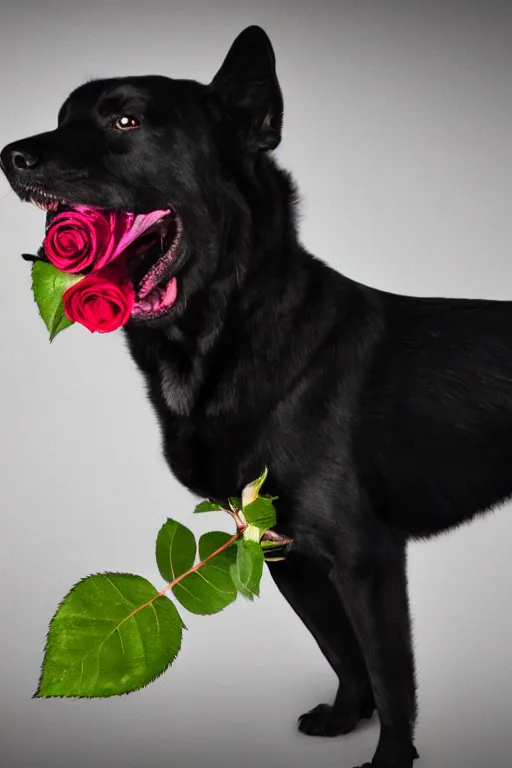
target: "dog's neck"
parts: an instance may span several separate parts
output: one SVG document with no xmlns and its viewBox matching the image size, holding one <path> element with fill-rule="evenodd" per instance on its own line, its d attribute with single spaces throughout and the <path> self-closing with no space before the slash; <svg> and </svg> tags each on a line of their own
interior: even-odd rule
<svg viewBox="0 0 512 768">
<path fill-rule="evenodd" d="M 225 221 L 231 229 L 224 238 L 230 249 L 219 258 L 220 268 L 206 287 L 190 296 L 180 317 L 157 329 L 133 325 L 126 328 L 131 354 L 148 379 L 153 399 L 159 399 L 161 405 L 179 417 L 188 417 L 197 406 L 207 408 L 209 395 L 223 386 L 230 389 L 229 401 L 232 408 L 237 398 L 234 382 L 241 359 L 245 361 L 244 370 L 257 364 L 258 357 L 265 354 L 265 347 L 271 344 L 275 347 L 280 341 L 280 329 L 274 326 L 272 339 L 265 338 L 269 314 L 279 317 L 281 305 L 286 302 L 289 312 L 291 299 L 285 287 L 297 282 L 291 280 L 292 274 L 301 269 L 307 256 L 299 244 L 295 226 L 295 191 L 290 177 L 275 166 L 273 161 L 266 157 L 247 167 L 240 186 L 246 209 L 252 211 L 252 217 L 241 215 L 242 203 L 234 206 L 238 213 Z M 246 349 L 249 337 L 251 346 L 259 345 L 259 349 Z M 215 397 L 217 410 L 224 399 Z"/>
</svg>

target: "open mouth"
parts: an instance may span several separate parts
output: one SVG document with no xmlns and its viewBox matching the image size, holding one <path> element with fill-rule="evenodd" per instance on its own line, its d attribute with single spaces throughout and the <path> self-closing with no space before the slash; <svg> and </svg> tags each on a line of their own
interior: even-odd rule
<svg viewBox="0 0 512 768">
<path fill-rule="evenodd" d="M 130 241 L 123 253 L 126 257 L 127 270 L 135 290 L 135 301 L 132 311 L 132 317 L 147 320 L 159 318 L 168 313 L 177 300 L 176 260 L 183 233 L 182 221 L 175 211 L 170 210 L 155 221 L 155 213 L 136 215 L 133 233 L 137 238 L 129 237 Z M 95 206 L 70 204 L 48 193 L 35 188 L 25 188 L 24 199 L 48 213 L 55 214 L 74 209 L 83 211 L 89 209 L 106 210 Z"/>
<path fill-rule="evenodd" d="M 172 211 L 142 233 L 126 251 L 128 271 L 136 292 L 136 299 L 132 312 L 132 317 L 150 319 L 159 317 L 167 313 L 177 300 L 177 280 L 173 273 L 175 269 L 175 262 L 181 241 L 183 228 L 181 220 L 177 214 Z"/>
</svg>

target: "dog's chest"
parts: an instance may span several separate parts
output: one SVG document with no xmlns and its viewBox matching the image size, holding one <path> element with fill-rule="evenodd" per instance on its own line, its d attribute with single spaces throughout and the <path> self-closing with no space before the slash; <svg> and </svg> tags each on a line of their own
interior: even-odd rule
<svg viewBox="0 0 512 768">
<path fill-rule="evenodd" d="M 162 428 L 164 456 L 171 470 L 178 480 L 192 491 L 202 497 L 225 499 L 239 494 L 244 484 L 259 475 L 262 469 L 260 456 L 263 452 L 257 442 L 253 443 L 254 433 L 249 432 L 242 434 L 236 426 L 223 424 L 219 420 L 208 418 L 198 414 L 188 417 L 173 418 L 160 414 Z"/>
<path fill-rule="evenodd" d="M 191 377 L 186 378 L 181 376 L 167 364 L 164 363 L 160 365 L 158 377 L 158 382 L 163 401 L 166 411 L 174 417 L 189 417 L 192 411 L 194 406 L 196 393 L 193 381 Z"/>
<path fill-rule="evenodd" d="M 153 400 L 162 429 L 164 453 L 167 463 L 179 481 L 200 496 L 226 499 L 230 496 L 238 495 L 244 483 L 261 473 L 264 452 L 264 426 L 259 419 L 244 417 L 236 404 L 229 404 L 214 387 L 210 397 L 204 396 L 202 379 L 193 375 L 182 377 L 170 366 L 163 364 L 159 369 L 157 383 L 159 396 Z"/>
</svg>

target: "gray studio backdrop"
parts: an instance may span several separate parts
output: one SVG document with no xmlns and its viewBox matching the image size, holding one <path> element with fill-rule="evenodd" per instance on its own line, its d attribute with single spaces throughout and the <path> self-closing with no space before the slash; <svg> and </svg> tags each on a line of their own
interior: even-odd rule
<svg viewBox="0 0 512 768">
<path fill-rule="evenodd" d="M 285 99 L 284 139 L 277 158 L 293 172 L 302 190 L 302 238 L 309 249 L 352 278 L 391 291 L 410 294 L 512 299 L 512 88 L 512 15 L 505 2 L 273 2 L 136 2 L 83 3 L 3 1 L 0 5 L 0 144 L 55 127 L 58 107 L 71 89 L 90 77 L 156 73 L 209 82 L 234 37 L 251 22 L 264 26 L 273 40 Z M 186 617 L 190 628 L 175 666 L 147 689 L 118 700 L 33 700 L 48 621 L 62 595 L 83 575 L 104 570 L 133 571 L 161 584 L 153 558 L 154 537 L 165 517 L 174 516 L 199 531 L 230 525 L 220 514 L 192 518 L 194 498 L 173 480 L 160 454 L 158 429 L 120 332 L 100 337 L 76 326 L 50 345 L 30 293 L 29 267 L 19 254 L 37 249 L 42 237 L 45 214 L 17 199 L 0 179 L 1 294 L 1 497 L 0 768 L 88 768 L 102 766 L 132 768 L 225 768 L 242 764 L 248 768 L 350 768 L 370 758 L 379 733 L 376 720 L 349 737 L 330 740 L 305 737 L 294 730 L 297 715 L 335 694 L 335 679 L 314 642 L 265 574 L 261 599 L 253 605 L 240 601 L 215 617 Z M 512 747 L 512 612 L 509 599 L 512 583 L 512 513 L 508 506 L 442 539 L 411 546 L 409 573 L 419 677 L 420 710 L 417 737 L 421 768 L 506 768 Z"/>
</svg>

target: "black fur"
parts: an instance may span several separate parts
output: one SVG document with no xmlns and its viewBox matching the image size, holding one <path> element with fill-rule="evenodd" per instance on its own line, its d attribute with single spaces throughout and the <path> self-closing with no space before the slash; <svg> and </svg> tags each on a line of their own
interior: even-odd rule
<svg viewBox="0 0 512 768">
<path fill-rule="evenodd" d="M 282 102 L 271 44 L 263 31 L 251 26 L 235 42 L 223 66 L 209 86 L 159 77 L 127 78 L 89 82 L 73 93 L 62 109 L 57 130 L 10 145 L 1 154 L 2 165 L 14 189 L 25 199 L 28 187 L 42 189 L 68 201 L 143 212 L 171 204 L 182 217 L 185 233 L 177 263 L 179 301 L 164 319 L 129 323 L 125 330 L 132 357 L 145 375 L 149 397 L 160 419 L 165 457 L 178 480 L 201 497 L 228 498 L 269 465 L 268 491 L 278 496 L 278 530 L 295 539 L 286 561 L 268 564 L 276 583 L 315 638 L 341 681 L 334 706 L 321 705 L 300 718 L 300 730 L 309 734 L 333 735 L 349 732 L 376 707 L 382 727 L 373 768 L 410 768 L 417 754 L 413 744 L 416 710 L 415 681 L 406 580 L 406 548 L 408 539 L 432 536 L 471 519 L 512 496 L 512 306 L 510 302 L 411 298 L 373 290 L 342 276 L 305 251 L 296 236 L 294 184 L 269 155 L 281 137 Z M 142 128 L 123 134 L 111 129 L 112 118 L 126 113 L 143 117 Z"/>
</svg>

